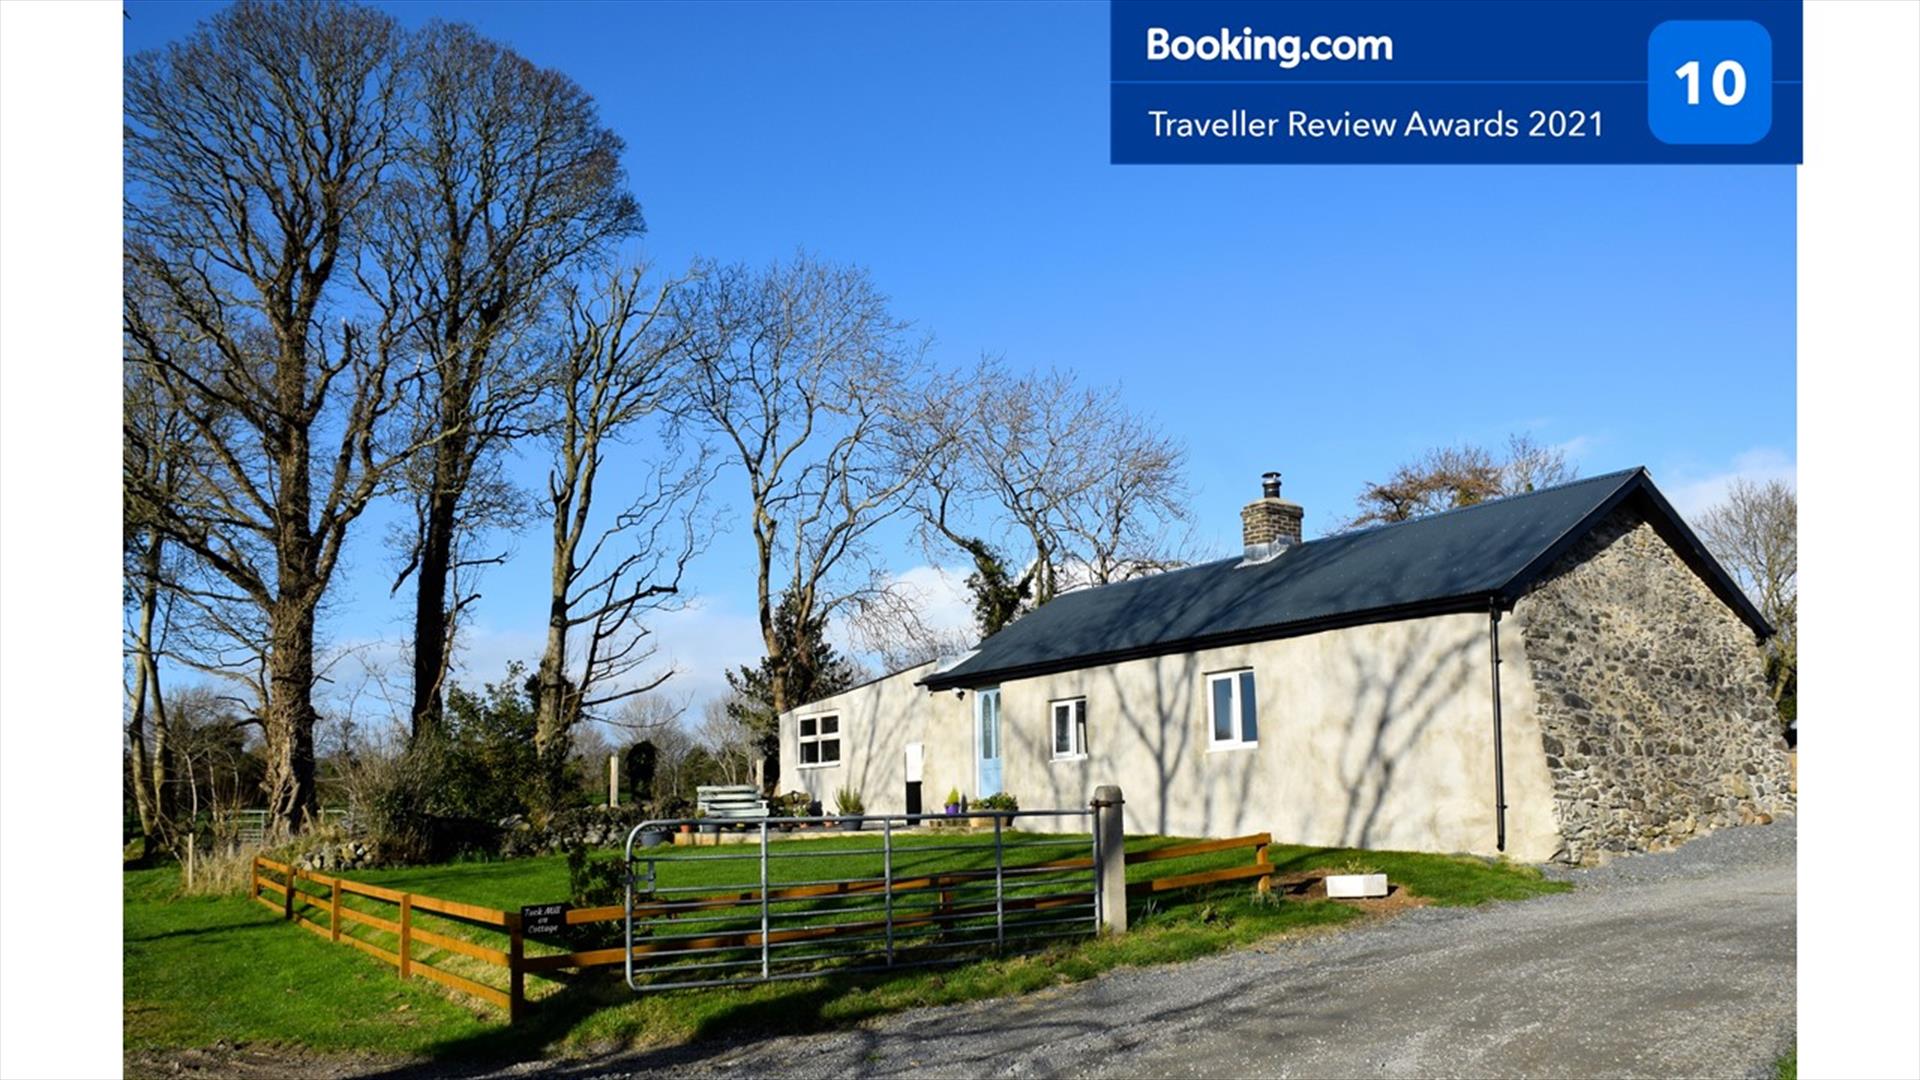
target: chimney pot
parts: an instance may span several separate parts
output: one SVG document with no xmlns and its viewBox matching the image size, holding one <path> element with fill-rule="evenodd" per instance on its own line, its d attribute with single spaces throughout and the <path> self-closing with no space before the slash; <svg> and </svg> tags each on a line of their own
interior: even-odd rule
<svg viewBox="0 0 1920 1080">
<path fill-rule="evenodd" d="M 1273 471 L 1262 474 L 1262 490 L 1264 498 L 1279 498 L 1281 489 L 1281 473 Z"/>
</svg>

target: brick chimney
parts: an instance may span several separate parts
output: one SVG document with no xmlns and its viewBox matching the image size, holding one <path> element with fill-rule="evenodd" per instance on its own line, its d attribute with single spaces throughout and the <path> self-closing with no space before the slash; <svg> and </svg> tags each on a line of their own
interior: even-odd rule
<svg viewBox="0 0 1920 1080">
<path fill-rule="evenodd" d="M 1262 562 L 1277 556 L 1288 548 L 1301 542 L 1303 511 L 1300 505 L 1280 499 L 1280 473 L 1268 472 L 1262 475 L 1262 498 L 1246 505 L 1241 512 L 1245 553 L 1242 565 Z"/>
</svg>

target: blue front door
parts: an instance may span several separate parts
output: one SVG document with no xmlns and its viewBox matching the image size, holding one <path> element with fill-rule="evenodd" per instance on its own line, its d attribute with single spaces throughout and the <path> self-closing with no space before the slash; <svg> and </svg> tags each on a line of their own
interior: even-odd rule
<svg viewBox="0 0 1920 1080">
<path fill-rule="evenodd" d="M 976 696 L 978 782 L 976 796 L 981 797 L 999 793 L 1002 789 L 1002 755 L 1000 691 L 995 688 L 980 691 Z"/>
</svg>

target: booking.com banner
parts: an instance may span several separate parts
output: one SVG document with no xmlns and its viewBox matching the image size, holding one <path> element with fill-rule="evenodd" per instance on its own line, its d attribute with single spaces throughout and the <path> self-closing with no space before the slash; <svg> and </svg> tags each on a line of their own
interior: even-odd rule
<svg viewBox="0 0 1920 1080">
<path fill-rule="evenodd" d="M 1492 0 L 1439 4 L 1415 0 L 1275 0 L 1271 2 L 1115 1 L 1111 13 L 1111 160 L 1118 164 L 1153 163 L 1800 163 L 1802 150 L 1802 5 L 1796 0 Z"/>
</svg>

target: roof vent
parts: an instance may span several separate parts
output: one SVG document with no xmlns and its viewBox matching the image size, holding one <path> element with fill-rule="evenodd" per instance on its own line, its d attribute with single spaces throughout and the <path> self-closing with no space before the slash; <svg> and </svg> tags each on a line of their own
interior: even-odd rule
<svg viewBox="0 0 1920 1080">
<path fill-rule="evenodd" d="M 1297 504 L 1283 500 L 1280 496 L 1281 473 L 1270 471 L 1262 475 L 1262 497 L 1244 507 L 1241 513 L 1245 554 L 1242 565 L 1264 562 L 1302 542 L 1303 508 Z"/>
</svg>

